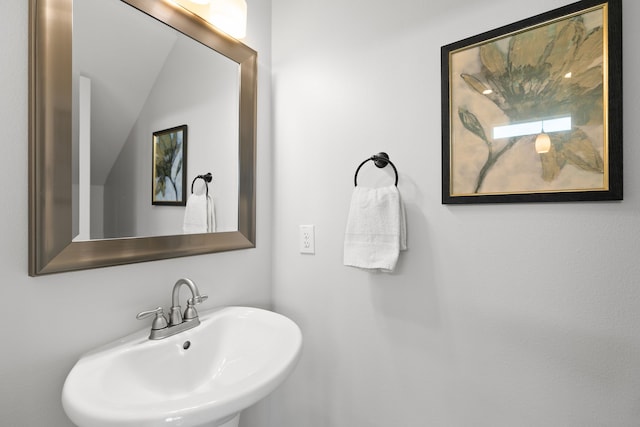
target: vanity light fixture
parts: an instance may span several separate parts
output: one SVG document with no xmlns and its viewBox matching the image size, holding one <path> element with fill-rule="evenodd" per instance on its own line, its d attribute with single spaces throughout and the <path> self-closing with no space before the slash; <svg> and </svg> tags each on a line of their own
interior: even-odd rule
<svg viewBox="0 0 640 427">
<path fill-rule="evenodd" d="M 246 36 L 247 14 L 247 5 L 245 0 L 212 0 L 210 7 L 208 21 L 226 33 L 237 39 L 242 39 Z"/>
<path fill-rule="evenodd" d="M 247 14 L 247 5 L 245 0 L 173 0 L 186 9 L 208 21 L 220 30 L 237 39 L 242 39 L 246 36 Z"/>
</svg>

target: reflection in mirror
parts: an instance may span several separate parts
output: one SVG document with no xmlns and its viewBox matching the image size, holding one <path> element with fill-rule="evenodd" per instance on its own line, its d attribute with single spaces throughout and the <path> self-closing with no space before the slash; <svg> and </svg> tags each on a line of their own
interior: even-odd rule
<svg viewBox="0 0 640 427">
<path fill-rule="evenodd" d="M 30 244 L 29 275 L 35 275 L 255 247 L 255 190 L 256 52 L 169 0 L 127 0 L 106 2 L 99 0 L 30 0 L 29 83 L 29 132 L 30 136 L 29 179 Z M 190 195 L 190 183 L 196 176 L 211 172 L 214 178 L 208 189 L 214 198 L 218 233 L 183 234 L 184 206 L 152 206 L 152 133 L 182 125 L 188 126 L 186 157 L 180 164 L 185 165 L 186 188 L 179 189 Z M 85 16 L 98 14 L 97 21 L 81 21 Z M 201 180 L 194 187 L 195 193 L 205 191 Z"/>
<path fill-rule="evenodd" d="M 96 0 L 75 0 L 73 7 L 73 87 L 74 195 L 74 240 L 171 235 L 183 233 L 185 206 L 152 206 L 152 133 L 184 124 L 188 125 L 187 159 L 176 159 L 174 173 L 186 177 L 188 186 L 196 176 L 211 172 L 215 179 L 209 186 L 212 214 L 215 218 L 216 231 L 237 231 L 239 73 L 237 63 L 123 2 Z M 188 198 L 191 188 L 178 188 L 180 193 Z M 193 190 L 197 194 L 204 191 L 201 181 Z"/>
</svg>

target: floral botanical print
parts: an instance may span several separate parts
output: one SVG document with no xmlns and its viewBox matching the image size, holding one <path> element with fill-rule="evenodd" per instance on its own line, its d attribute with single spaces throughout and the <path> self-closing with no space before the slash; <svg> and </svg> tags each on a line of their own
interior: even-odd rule
<svg viewBox="0 0 640 427">
<path fill-rule="evenodd" d="M 181 154 L 182 144 L 182 132 L 176 132 L 174 133 L 167 133 L 158 137 L 156 144 L 155 161 L 156 179 L 155 194 L 156 198 L 161 200 L 168 199 L 177 200 L 179 194 L 178 190 L 179 178 L 182 172 Z M 169 185 L 169 190 L 166 186 Z"/>
<path fill-rule="evenodd" d="M 606 78 L 604 49 L 606 38 L 603 22 L 603 7 L 591 11 L 548 23 L 499 39 L 454 52 L 450 55 L 451 109 L 451 144 L 452 194 L 489 194 L 597 189 L 606 187 L 606 166 L 603 158 L 606 154 L 605 104 Z M 567 129 L 548 133 L 550 145 L 546 152 L 536 152 L 534 146 L 537 136 L 544 131 L 544 120 L 569 116 L 571 125 Z M 494 137 L 494 128 L 500 126 L 534 121 L 542 122 L 542 129 L 535 133 L 503 137 Z"/>
<path fill-rule="evenodd" d="M 187 126 L 183 125 L 174 128 L 156 132 L 153 135 L 153 185 L 152 204 L 161 204 L 184 205 L 185 200 L 184 191 L 186 159 L 185 155 L 186 151 Z"/>
</svg>

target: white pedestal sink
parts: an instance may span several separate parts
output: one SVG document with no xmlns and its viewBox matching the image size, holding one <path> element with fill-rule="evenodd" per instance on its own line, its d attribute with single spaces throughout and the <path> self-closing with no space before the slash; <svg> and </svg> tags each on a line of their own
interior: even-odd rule
<svg viewBox="0 0 640 427">
<path fill-rule="evenodd" d="M 83 355 L 69 373 L 63 388 L 62 399 L 64 410 L 72 421 L 81 427 L 95 427 L 212 426 L 229 427 L 238 426 L 238 413 L 271 393 L 292 371 L 299 357 L 302 341 L 300 329 L 292 320 L 273 312 L 250 307 L 226 307 L 200 312 L 200 326 L 161 340 L 148 340 L 149 329 L 142 330 Z"/>
</svg>

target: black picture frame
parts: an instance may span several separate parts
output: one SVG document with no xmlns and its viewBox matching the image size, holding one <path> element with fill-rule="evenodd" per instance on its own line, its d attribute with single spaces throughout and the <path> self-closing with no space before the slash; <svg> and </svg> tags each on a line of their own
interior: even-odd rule
<svg viewBox="0 0 640 427">
<path fill-rule="evenodd" d="M 186 206 L 187 172 L 187 146 L 188 128 L 186 124 L 171 128 L 153 132 L 152 143 L 152 205 L 169 206 Z"/>
<path fill-rule="evenodd" d="M 622 0 L 583 0 L 578 2 L 446 45 L 441 47 L 442 127 L 442 204 L 623 200 L 622 149 Z M 514 136 L 517 125 L 534 127 L 540 124 L 540 131 Z M 548 134 L 544 128 L 563 128 L 556 123 L 564 123 L 564 130 L 549 132 L 546 148 L 541 134 Z M 490 137 L 486 123 L 494 125 Z M 539 151 L 534 149 L 536 140 L 540 141 Z"/>
</svg>

